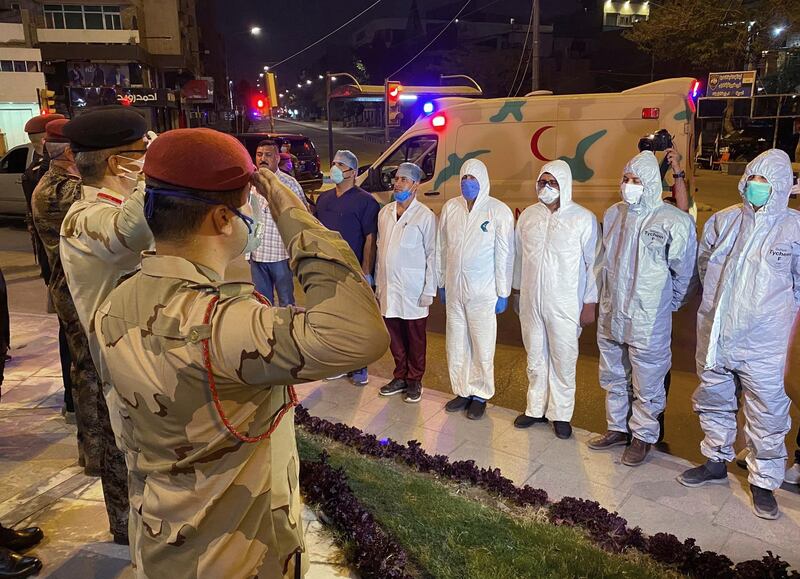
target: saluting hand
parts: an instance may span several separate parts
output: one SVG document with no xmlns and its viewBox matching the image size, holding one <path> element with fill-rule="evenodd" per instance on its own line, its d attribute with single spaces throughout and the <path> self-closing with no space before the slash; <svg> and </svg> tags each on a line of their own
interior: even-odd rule
<svg viewBox="0 0 800 579">
<path fill-rule="evenodd" d="M 274 220 L 277 221 L 280 215 L 292 208 L 306 209 L 298 197 L 289 188 L 285 186 L 275 174 L 268 169 L 262 168 L 254 173 L 251 179 L 256 191 L 266 199 L 271 213 Z"/>
</svg>

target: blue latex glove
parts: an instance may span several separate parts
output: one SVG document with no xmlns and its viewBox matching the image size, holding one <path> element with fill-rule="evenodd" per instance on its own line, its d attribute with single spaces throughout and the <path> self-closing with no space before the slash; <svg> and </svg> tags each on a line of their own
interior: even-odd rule
<svg viewBox="0 0 800 579">
<path fill-rule="evenodd" d="M 367 274 L 366 273 L 365 278 L 367 282 L 370 287 L 375 287 L 375 283 L 374 278 L 372 274 Z"/>
<path fill-rule="evenodd" d="M 508 297 L 498 297 L 495 309 L 495 314 L 501 314 L 507 309 L 508 301 Z"/>
<path fill-rule="evenodd" d="M 446 295 L 445 288 L 443 287 L 438 289 L 438 295 L 440 302 L 444 305 L 446 305 Z"/>
</svg>

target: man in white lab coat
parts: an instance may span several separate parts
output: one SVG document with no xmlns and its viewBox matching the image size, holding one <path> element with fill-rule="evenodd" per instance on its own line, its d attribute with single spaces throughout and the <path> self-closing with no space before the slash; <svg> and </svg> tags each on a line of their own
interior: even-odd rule
<svg viewBox="0 0 800 579">
<path fill-rule="evenodd" d="M 430 306 L 436 294 L 437 285 L 434 268 L 436 221 L 434 213 L 416 199 L 416 190 L 425 173 L 416 164 L 405 162 L 398 167 L 394 180 L 394 201 L 383 208 L 378 215 L 378 247 L 375 279 L 377 297 L 391 340 L 390 348 L 395 362 L 394 378 L 380 390 L 380 395 L 387 396 L 403 393 L 405 402 L 414 403 L 421 399 L 426 357 L 426 324 Z"/>
</svg>

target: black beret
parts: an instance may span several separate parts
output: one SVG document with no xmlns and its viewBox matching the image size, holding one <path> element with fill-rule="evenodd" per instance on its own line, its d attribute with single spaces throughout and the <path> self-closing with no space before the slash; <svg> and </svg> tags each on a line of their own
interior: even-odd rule
<svg viewBox="0 0 800 579">
<path fill-rule="evenodd" d="M 132 143 L 142 138 L 147 130 L 147 125 L 142 115 L 137 111 L 128 107 L 113 105 L 112 106 L 96 107 L 87 111 L 69 122 L 63 127 L 63 134 L 71 141 L 71 147 L 74 152 L 84 152 L 115 148 Z"/>
</svg>

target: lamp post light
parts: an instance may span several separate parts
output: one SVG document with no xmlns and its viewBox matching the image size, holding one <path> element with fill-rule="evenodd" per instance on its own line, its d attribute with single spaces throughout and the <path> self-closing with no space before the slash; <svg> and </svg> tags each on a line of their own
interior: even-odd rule
<svg viewBox="0 0 800 579">
<path fill-rule="evenodd" d="M 225 74 L 229 92 L 229 105 L 232 111 L 233 109 L 232 82 L 229 73 L 229 64 L 227 42 L 227 37 L 223 35 L 223 47 L 225 54 Z M 234 33 L 230 36 L 235 36 L 245 34 L 249 34 L 254 37 L 260 36 L 261 32 L 261 28 L 258 26 L 253 26 L 248 30 Z"/>
<path fill-rule="evenodd" d="M 326 81 L 326 111 L 328 130 L 329 165 L 332 165 L 334 153 L 333 146 L 334 148 L 333 132 L 331 110 L 331 82 L 335 82 L 337 77 L 336 75 L 346 76 L 353 80 L 358 88 L 362 91 L 361 86 L 357 79 L 351 74 L 345 72 L 331 73 L 327 71 L 325 75 Z"/>
<path fill-rule="evenodd" d="M 440 81 L 449 79 L 462 78 L 466 79 L 472 82 L 481 94 L 483 93 L 481 86 L 471 77 L 467 75 L 460 74 L 448 75 L 440 74 Z"/>
</svg>

